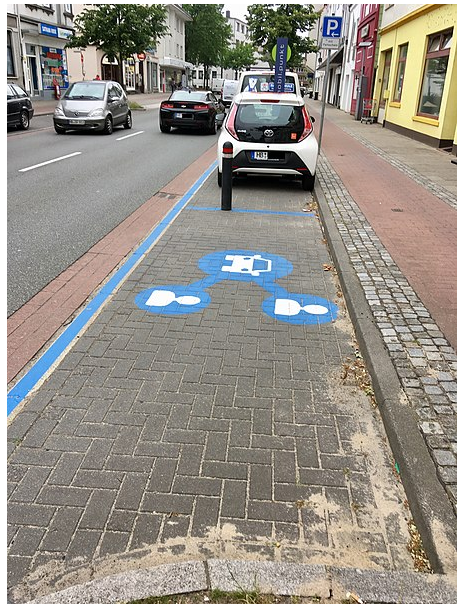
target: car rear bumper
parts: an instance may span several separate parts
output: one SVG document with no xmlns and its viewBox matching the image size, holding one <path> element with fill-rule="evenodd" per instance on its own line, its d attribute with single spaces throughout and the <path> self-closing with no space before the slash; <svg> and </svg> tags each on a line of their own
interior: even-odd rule
<svg viewBox="0 0 462 607">
<path fill-rule="evenodd" d="M 295 175 L 313 174 L 304 162 L 296 153 L 291 151 L 269 152 L 272 157 L 265 161 L 255 160 L 251 159 L 251 151 L 247 150 L 239 152 L 233 159 L 232 164 L 233 172 L 257 173 Z"/>
<path fill-rule="evenodd" d="M 209 128 L 212 118 L 208 111 L 206 112 L 199 111 L 194 113 L 178 110 L 174 112 L 170 111 L 161 110 L 160 115 L 160 124 L 169 127 L 180 127 L 188 128 L 205 129 Z M 181 118 L 175 117 L 174 114 L 179 114 L 181 113 L 185 115 Z"/>
</svg>

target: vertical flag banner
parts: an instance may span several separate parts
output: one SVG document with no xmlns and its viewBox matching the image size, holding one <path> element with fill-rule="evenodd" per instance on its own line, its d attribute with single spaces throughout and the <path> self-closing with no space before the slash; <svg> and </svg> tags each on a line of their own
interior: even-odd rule
<svg viewBox="0 0 462 607">
<path fill-rule="evenodd" d="M 276 46 L 275 73 L 275 78 L 274 91 L 277 93 L 283 93 L 285 89 L 285 75 L 287 58 L 288 44 L 288 38 L 278 38 Z"/>
</svg>

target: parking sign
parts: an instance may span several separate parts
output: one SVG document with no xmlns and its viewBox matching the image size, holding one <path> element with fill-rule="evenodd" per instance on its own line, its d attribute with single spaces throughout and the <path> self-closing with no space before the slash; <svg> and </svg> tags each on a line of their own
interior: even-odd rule
<svg viewBox="0 0 462 607">
<path fill-rule="evenodd" d="M 323 18 L 322 29 L 322 37 L 321 48 L 327 49 L 332 48 L 338 48 L 340 40 L 342 25 L 342 17 L 332 16 L 327 16 Z"/>
</svg>

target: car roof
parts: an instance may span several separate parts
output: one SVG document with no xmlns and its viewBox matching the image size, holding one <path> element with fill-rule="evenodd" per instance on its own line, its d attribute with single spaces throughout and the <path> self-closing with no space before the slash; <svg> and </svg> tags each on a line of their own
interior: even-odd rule
<svg viewBox="0 0 462 607">
<path fill-rule="evenodd" d="M 244 92 L 234 96 L 234 103 L 239 104 L 248 104 L 266 102 L 280 103 L 284 105 L 297 105 L 301 106 L 305 105 L 304 98 L 293 93 L 256 92 Z"/>
</svg>

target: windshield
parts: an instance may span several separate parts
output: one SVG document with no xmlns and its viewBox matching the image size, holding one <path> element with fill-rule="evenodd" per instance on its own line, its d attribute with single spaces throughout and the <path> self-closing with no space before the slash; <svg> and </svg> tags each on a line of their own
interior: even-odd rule
<svg viewBox="0 0 462 607">
<path fill-rule="evenodd" d="M 254 75 L 247 75 L 243 78 L 243 82 L 241 92 L 274 92 L 274 74 L 256 74 Z M 292 76 L 286 75 L 285 80 L 285 92 L 294 93 L 295 91 L 295 78 Z"/>
<path fill-rule="evenodd" d="M 72 84 L 63 97 L 70 100 L 102 100 L 104 99 L 106 83 L 102 82 L 80 82 Z"/>
</svg>

